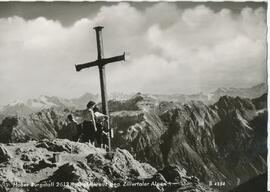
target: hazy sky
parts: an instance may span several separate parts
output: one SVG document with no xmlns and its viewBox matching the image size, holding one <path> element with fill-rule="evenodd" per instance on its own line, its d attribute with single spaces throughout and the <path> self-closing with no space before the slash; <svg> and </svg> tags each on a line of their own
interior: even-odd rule
<svg viewBox="0 0 270 192">
<path fill-rule="evenodd" d="M 174 93 L 192 93 L 213 90 L 219 87 L 248 87 L 265 81 L 266 75 L 266 3 L 190 3 L 186 2 L 170 3 L 68 3 L 59 2 L 44 3 L 24 3 L 0 2 L 0 106 L 14 100 L 36 97 L 42 94 L 59 96 L 68 98 L 79 96 L 86 92 L 99 93 L 99 80 L 97 68 L 87 69 L 77 73 L 73 64 L 88 62 L 96 59 L 96 42 L 93 27 L 99 25 L 104 25 L 103 36 L 105 57 L 118 55 L 126 51 L 130 53 L 129 61 L 110 64 L 106 66 L 108 88 L 109 92 L 123 92 Z"/>
</svg>

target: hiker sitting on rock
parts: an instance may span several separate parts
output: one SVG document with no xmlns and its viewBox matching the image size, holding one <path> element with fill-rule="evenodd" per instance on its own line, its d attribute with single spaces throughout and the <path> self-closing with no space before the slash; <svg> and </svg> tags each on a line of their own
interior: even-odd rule
<svg viewBox="0 0 270 192">
<path fill-rule="evenodd" d="M 94 146 L 94 144 L 96 141 L 96 134 L 97 130 L 93 108 L 95 107 L 96 103 L 92 101 L 89 101 L 87 105 L 87 108 L 83 111 L 82 116 L 82 126 L 81 135 L 79 140 L 82 142 L 91 142 Z"/>
<path fill-rule="evenodd" d="M 97 145 L 102 148 L 106 148 L 106 147 L 108 144 L 108 138 L 107 124 L 108 116 L 100 112 L 99 111 L 98 107 L 95 106 L 93 109 L 96 122 L 97 131 L 96 134 Z"/>
<path fill-rule="evenodd" d="M 71 114 L 70 113 L 67 117 L 67 123 L 62 129 L 59 134 L 59 137 L 64 139 L 68 139 L 72 141 L 77 141 L 78 139 L 79 132 L 78 128 L 78 124 L 74 119 L 73 115 Z"/>
</svg>

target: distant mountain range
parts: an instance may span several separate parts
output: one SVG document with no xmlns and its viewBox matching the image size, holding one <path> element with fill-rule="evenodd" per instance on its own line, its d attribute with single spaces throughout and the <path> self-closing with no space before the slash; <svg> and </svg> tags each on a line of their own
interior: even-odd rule
<svg viewBox="0 0 270 192">
<path fill-rule="evenodd" d="M 37 112 L 43 109 L 55 108 L 58 109 L 63 109 L 67 108 L 72 109 L 84 109 L 88 101 L 91 100 L 97 101 L 99 97 L 98 95 L 90 94 L 91 93 L 87 93 L 78 98 L 71 99 L 67 99 L 54 96 L 44 96 L 44 95 L 37 98 L 31 99 L 26 100 L 28 101 L 16 101 L 0 108 L 0 114 L 7 116 L 10 115 L 26 116 L 32 113 Z"/>
<path fill-rule="evenodd" d="M 62 109 L 68 108 L 69 109 L 84 109 L 87 103 L 91 100 L 98 102 L 100 101 L 100 95 L 96 94 L 87 93 L 77 98 L 69 99 L 53 96 L 46 96 L 44 95 L 37 98 L 31 99 L 26 100 L 28 101 L 16 101 L 0 108 L 0 122 L 3 118 L 3 116 L 14 115 L 22 116 L 26 116 L 32 113 L 39 111 L 43 109 L 47 109 L 51 108 Z M 244 98 L 248 98 L 252 99 L 260 96 L 267 92 L 267 84 L 263 83 L 249 88 L 220 88 L 213 92 L 209 93 L 201 93 L 189 95 L 181 94 L 164 95 L 158 94 L 144 94 L 160 102 L 163 101 L 171 101 L 179 103 L 186 103 L 190 101 L 201 101 L 207 104 L 212 104 L 218 101 L 220 97 L 225 96 L 225 95 L 234 97 L 238 96 Z M 114 100 L 126 100 L 132 98 L 135 94 L 113 93 L 109 94 L 109 99 Z"/>
<path fill-rule="evenodd" d="M 159 99 L 165 101 L 172 101 L 176 102 L 185 103 L 192 100 L 195 101 L 202 101 L 207 104 L 212 104 L 218 101 L 220 97 L 225 96 L 229 96 L 234 97 L 238 96 L 244 98 L 248 98 L 252 99 L 260 96 L 267 92 L 267 85 L 266 83 L 262 83 L 248 88 L 219 88 L 216 90 L 212 92 L 206 93 L 200 92 L 202 93 L 188 95 L 182 94 L 162 95 L 153 95 L 155 96 Z"/>
</svg>

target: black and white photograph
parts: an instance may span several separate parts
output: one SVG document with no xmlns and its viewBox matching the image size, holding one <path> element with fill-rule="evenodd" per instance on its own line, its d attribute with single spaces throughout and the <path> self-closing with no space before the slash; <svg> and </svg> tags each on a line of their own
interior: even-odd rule
<svg viewBox="0 0 270 192">
<path fill-rule="evenodd" d="M 263 192 L 267 191 L 267 127 L 268 121 L 267 98 L 268 89 L 267 78 L 267 5 L 267 1 L 227 1 L 211 2 L 177 1 L 173 2 L 155 1 L 82 1 L 78 2 L 64 1 L 7 1 L 0 3 L 0 192 Z"/>
</svg>

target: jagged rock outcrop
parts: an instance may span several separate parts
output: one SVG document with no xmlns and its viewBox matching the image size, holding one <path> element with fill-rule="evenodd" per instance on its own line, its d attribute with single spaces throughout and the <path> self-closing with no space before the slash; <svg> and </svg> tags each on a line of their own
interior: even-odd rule
<svg viewBox="0 0 270 192">
<path fill-rule="evenodd" d="M 62 129 L 66 121 L 66 116 L 71 112 L 68 110 L 61 111 L 51 108 L 49 109 L 44 109 L 36 113 L 31 113 L 28 117 L 13 116 L 5 118 L 0 125 L 0 142 L 4 143 L 13 142 L 22 142 L 30 140 L 38 140 L 47 138 L 49 139 L 56 138 L 60 129 Z"/>
<path fill-rule="evenodd" d="M 159 139 L 164 132 L 165 132 L 165 128 L 159 117 L 152 111 L 145 112 L 135 111 L 123 111 L 119 112 L 113 113 L 111 115 L 112 121 L 112 125 L 115 129 L 115 136 L 113 140 L 113 145 L 123 147 L 129 150 L 135 157 L 139 156 L 141 161 L 145 162 L 154 163 L 158 167 L 162 167 L 162 159 L 157 157 L 161 154 L 161 150 L 158 143 L 161 141 Z"/>
<path fill-rule="evenodd" d="M 118 192 L 123 191 L 150 191 L 154 192 L 168 191 L 172 192 L 181 191 L 196 191 L 203 192 L 216 191 L 200 183 L 198 179 L 194 177 L 187 176 L 186 171 L 175 166 L 166 168 L 160 171 L 145 163 L 141 163 L 134 159 L 132 155 L 126 150 L 118 148 L 109 153 L 102 149 L 96 148 L 90 144 L 86 143 L 79 143 L 58 139 L 56 140 L 32 141 L 25 143 L 19 143 L 12 145 L 4 145 L 2 146 L 14 156 L 5 161 L 0 163 L 0 186 L 2 186 L 2 191 L 18 191 L 25 192 L 44 191 L 48 192 L 73 191 L 81 192 L 94 191 Z M 70 146 L 73 150 L 67 150 L 60 152 L 51 149 L 59 148 L 61 146 Z M 57 152 L 59 157 L 56 162 L 54 157 Z"/>
<path fill-rule="evenodd" d="M 201 178 L 204 182 L 213 181 L 226 181 L 226 187 L 231 187 L 236 185 L 239 181 L 243 182 L 261 173 L 266 171 L 266 156 L 267 116 L 265 96 L 253 100 L 236 97 L 222 96 L 218 102 L 210 106 L 203 104 L 202 102 L 194 101 L 184 104 L 175 103 L 174 105 L 170 102 L 163 102 L 161 108 L 153 98 L 151 105 L 144 106 L 141 111 L 134 102 L 136 110 L 122 111 L 116 111 L 112 112 L 112 120 L 115 131 L 115 138 L 114 142 L 125 147 L 139 159 L 150 163 L 156 167 L 172 164 L 177 164 L 181 167 L 185 168 L 188 172 Z M 147 118 L 149 115 L 155 118 Z M 142 101 L 140 97 L 139 102 Z"/>
<path fill-rule="evenodd" d="M 255 106 L 257 110 L 263 110 L 265 109 L 265 105 L 267 100 L 267 95 L 266 93 L 261 96 L 257 98 L 252 99 L 252 102 Z"/>
</svg>

